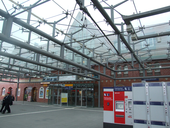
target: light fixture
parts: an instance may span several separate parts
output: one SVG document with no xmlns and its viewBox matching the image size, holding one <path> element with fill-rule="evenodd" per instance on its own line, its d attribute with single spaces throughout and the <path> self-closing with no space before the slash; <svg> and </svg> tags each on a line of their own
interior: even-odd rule
<svg viewBox="0 0 170 128">
<path fill-rule="evenodd" d="M 127 28 L 126 29 L 128 33 L 134 33 L 134 30 L 131 24 L 127 25 Z"/>
<path fill-rule="evenodd" d="M 131 37 L 132 41 L 137 41 L 138 39 L 136 33 L 132 34 Z"/>
</svg>

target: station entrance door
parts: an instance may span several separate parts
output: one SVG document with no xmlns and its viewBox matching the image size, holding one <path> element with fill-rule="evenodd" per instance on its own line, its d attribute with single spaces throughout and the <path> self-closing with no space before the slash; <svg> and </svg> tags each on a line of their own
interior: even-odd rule
<svg viewBox="0 0 170 128">
<path fill-rule="evenodd" d="M 77 106 L 86 106 L 87 104 L 87 97 L 86 99 L 87 92 L 86 88 L 77 88 Z"/>
<path fill-rule="evenodd" d="M 73 84 L 73 87 L 69 88 L 64 85 L 66 84 L 51 84 L 49 87 L 49 92 L 48 103 L 51 104 L 61 105 L 61 94 L 63 93 L 67 93 L 68 95 L 68 102 L 66 104 L 62 104 L 62 105 L 75 106 L 81 106 L 90 107 L 94 107 L 95 101 L 95 97 L 97 100 L 97 89 L 98 88 L 94 89 L 94 84 Z M 97 102 L 96 103 L 97 105 Z"/>
<path fill-rule="evenodd" d="M 54 90 L 53 105 L 54 104 L 60 105 L 61 98 L 61 94 L 62 90 L 61 88 L 55 87 Z"/>
</svg>

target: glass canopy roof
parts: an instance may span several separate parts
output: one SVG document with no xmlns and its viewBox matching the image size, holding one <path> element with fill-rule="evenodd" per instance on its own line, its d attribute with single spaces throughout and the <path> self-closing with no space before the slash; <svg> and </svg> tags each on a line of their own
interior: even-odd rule
<svg viewBox="0 0 170 128">
<path fill-rule="evenodd" d="M 37 73 L 37 76 L 41 71 L 41 74 L 54 70 L 58 70 L 52 67 L 61 68 L 72 72 L 66 61 L 64 62 L 54 57 L 46 55 L 49 53 L 61 57 L 61 53 L 65 53 L 63 59 L 69 60 L 69 62 L 74 60 L 75 63 L 88 67 L 89 62 L 87 57 L 89 57 L 95 60 L 91 61 L 90 65 L 97 64 L 127 62 L 131 65 L 132 61 L 136 61 L 141 65 L 147 61 L 151 61 L 154 59 L 169 59 L 169 52 L 170 48 L 169 37 L 170 24 L 169 19 L 170 13 L 170 9 L 166 9 L 170 4 L 169 0 L 160 1 L 150 0 L 91 0 L 46 0 L 0 0 L 0 33 L 4 34 L 8 30 L 4 30 L 5 19 L 8 19 L 8 14 L 14 18 L 20 19 L 20 21 L 12 20 L 12 25 L 9 27 L 11 40 L 15 41 L 8 41 L 0 36 L 1 46 L 0 61 L 1 65 L 1 69 L 13 69 L 13 72 L 20 71 L 22 66 L 22 72 L 28 72 L 33 74 Z M 71 48 L 64 47 L 64 52 L 62 52 L 61 43 L 63 43 Z M 41 54 L 39 51 L 34 50 L 33 47 L 48 53 Z M 28 28 L 20 22 L 21 21 L 30 25 Z M 30 48 L 23 46 L 21 44 L 29 44 Z M 18 56 L 26 59 L 16 58 L 9 55 Z M 59 44 L 58 44 L 52 39 L 49 38 L 54 37 Z M 80 52 L 83 54 L 76 53 L 72 48 Z M 73 69 L 76 65 L 69 63 Z M 49 35 L 50 37 L 44 36 L 44 33 Z M 34 29 L 42 31 L 40 32 L 34 31 Z M 143 68 L 147 68 L 147 65 L 143 65 Z M 32 63 L 33 60 L 39 63 Z M 20 44 L 16 44 L 18 41 Z M 33 26 L 33 28 L 29 27 Z"/>
</svg>

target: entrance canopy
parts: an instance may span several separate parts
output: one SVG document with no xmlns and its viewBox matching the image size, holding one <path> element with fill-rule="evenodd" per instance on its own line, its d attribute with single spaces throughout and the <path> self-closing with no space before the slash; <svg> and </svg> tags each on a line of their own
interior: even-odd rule
<svg viewBox="0 0 170 128">
<path fill-rule="evenodd" d="M 170 6 L 170 0 L 165 0 L 163 1 L 147 0 L 85 0 L 36 0 L 0 0 L 0 67 L 1 79 L 2 81 L 15 82 L 15 78 L 42 78 L 46 76 L 57 76 L 61 71 L 67 74 L 77 75 L 83 77 L 99 80 L 100 79 L 92 76 L 101 75 L 113 79 L 117 78 L 106 74 L 106 70 L 109 70 L 113 72 L 119 72 L 114 68 L 114 64 L 127 63 L 131 70 L 132 71 L 147 70 L 164 68 L 168 68 L 167 66 L 157 65 L 152 69 L 148 63 L 154 60 L 170 59 L 170 44 L 169 40 L 170 28 L 169 24 Z M 94 65 L 98 65 L 100 68 L 94 70 Z M 135 63 L 140 66 L 134 68 Z M 99 71 L 101 67 L 104 71 Z"/>
</svg>

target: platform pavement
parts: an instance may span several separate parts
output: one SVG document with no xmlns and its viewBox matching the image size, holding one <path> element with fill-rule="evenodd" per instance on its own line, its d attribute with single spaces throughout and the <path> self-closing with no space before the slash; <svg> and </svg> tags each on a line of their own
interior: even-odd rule
<svg viewBox="0 0 170 128">
<path fill-rule="evenodd" d="M 103 128 L 103 108 L 95 108 L 75 107 L 68 106 L 52 105 L 48 105 L 47 103 L 43 103 L 22 101 L 15 101 L 13 106 L 12 104 L 11 109 L 11 113 L 0 114 L 0 127 L 5 128 Z"/>
</svg>

